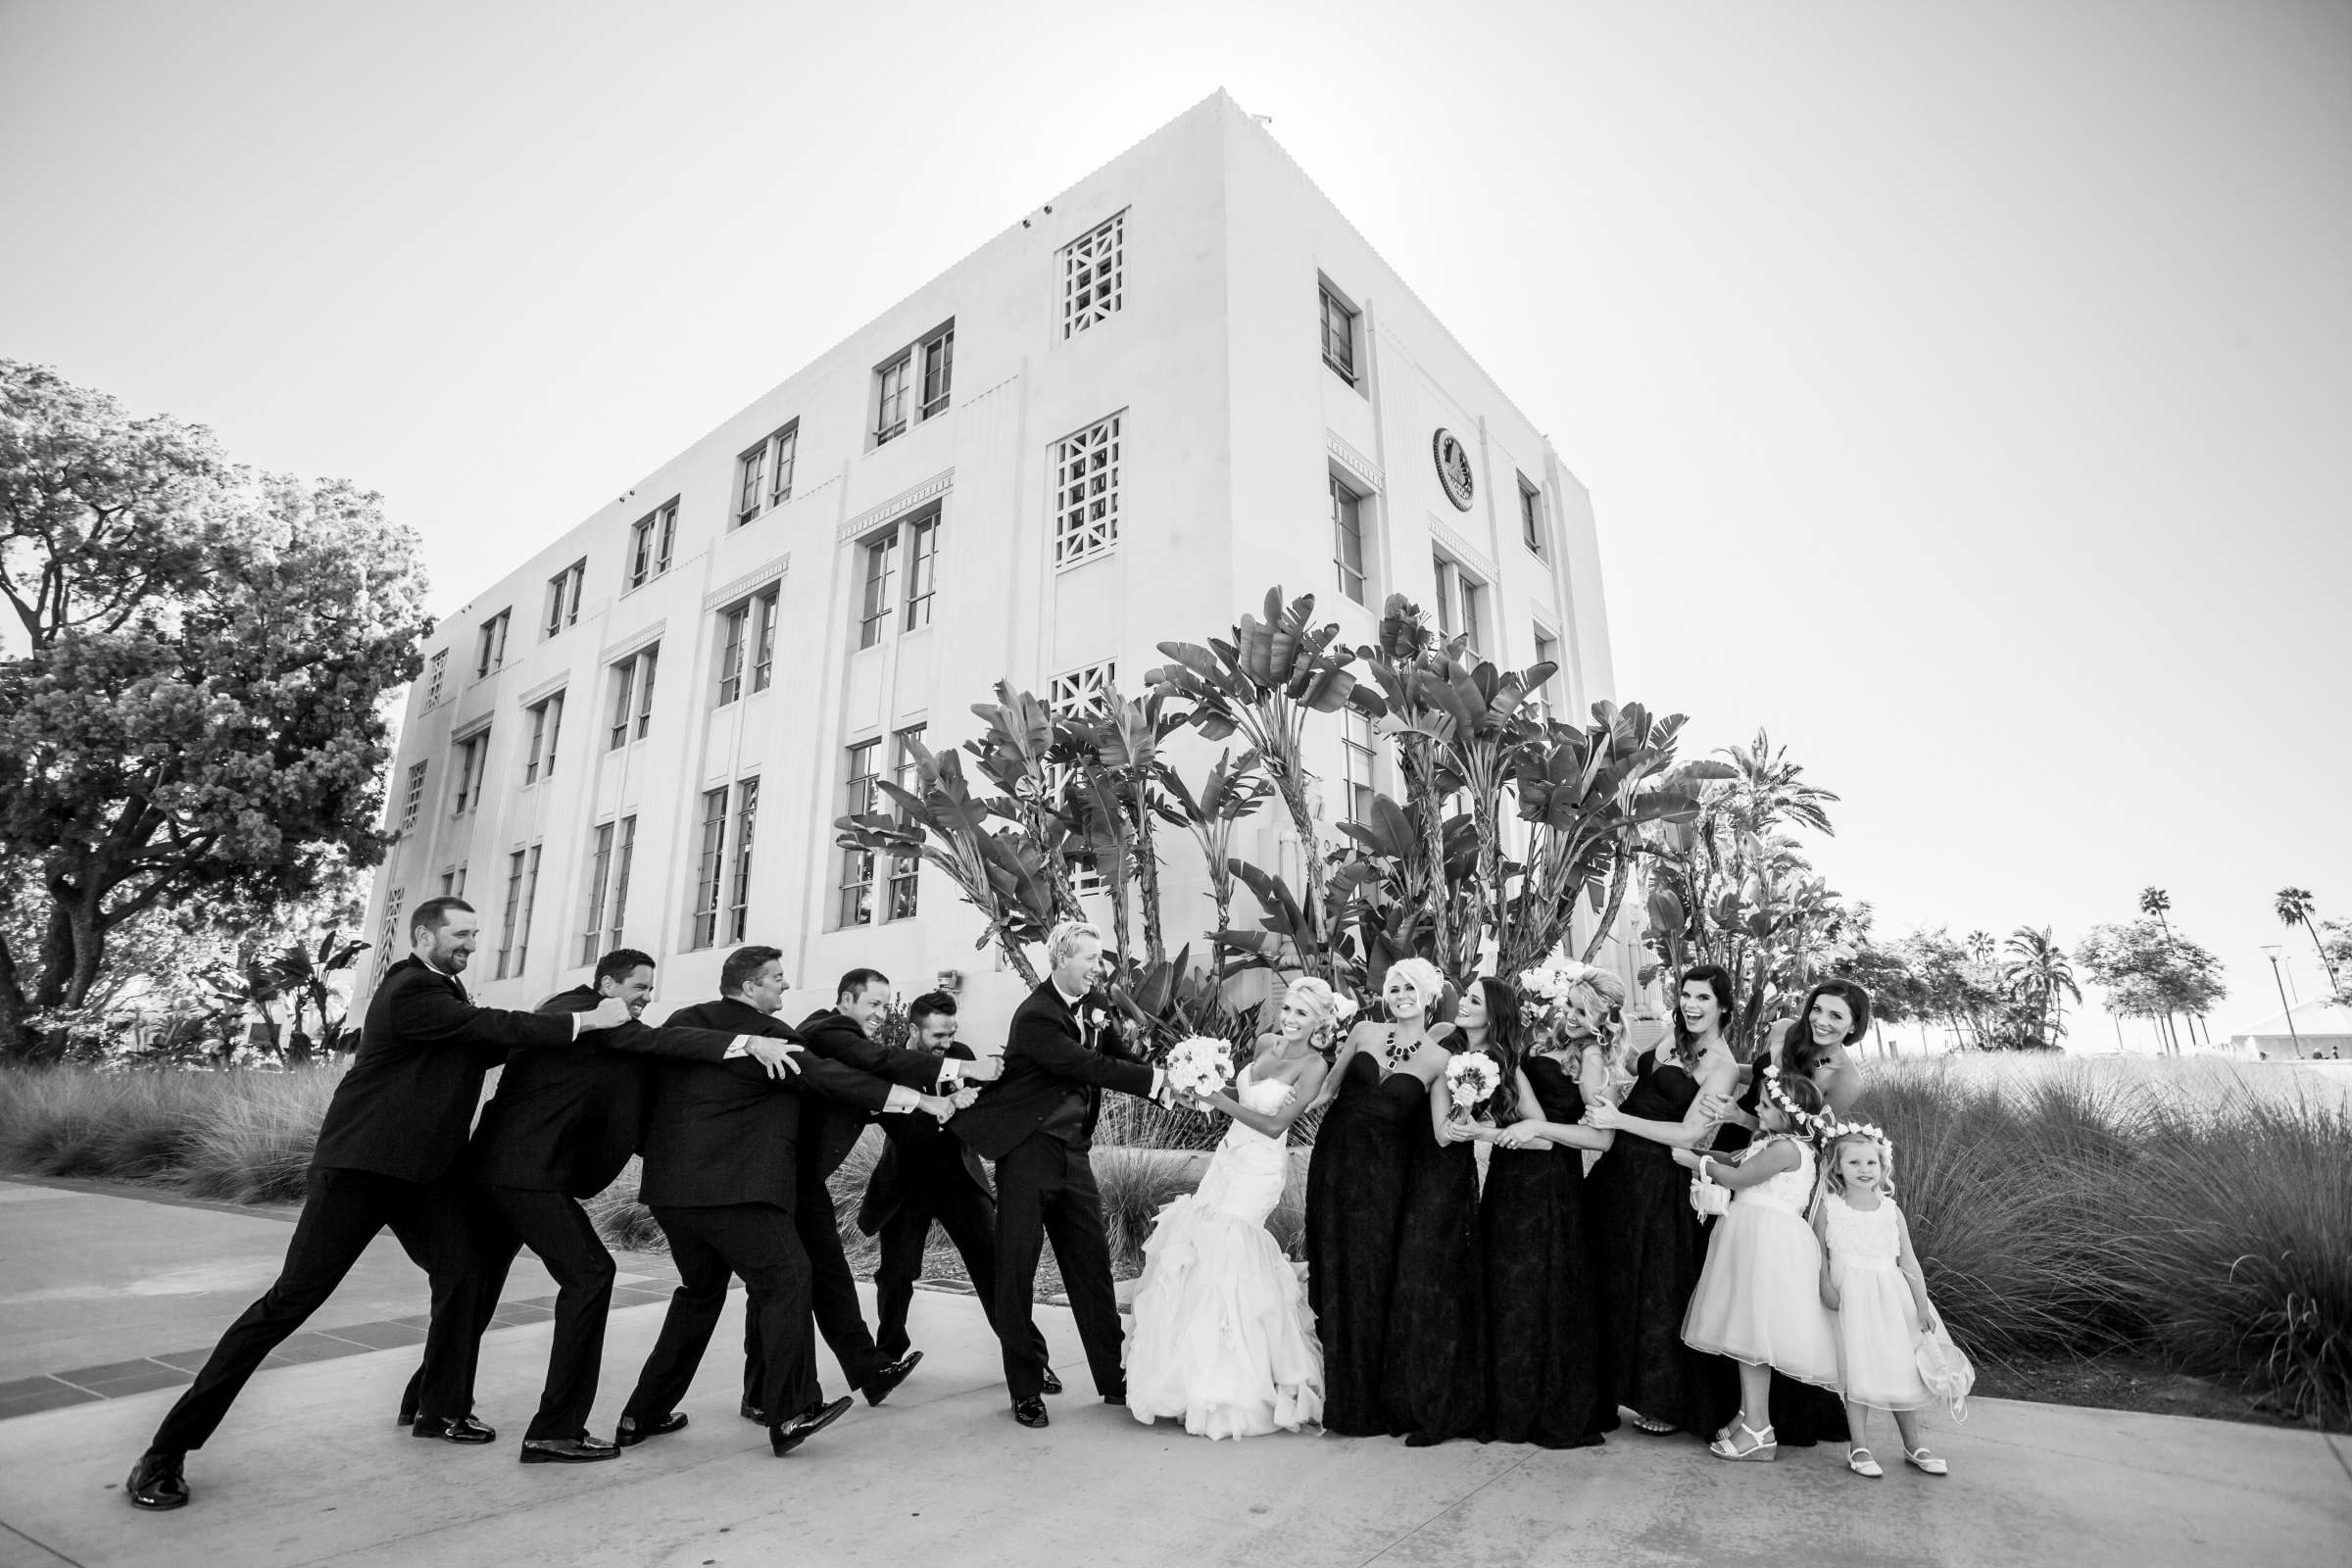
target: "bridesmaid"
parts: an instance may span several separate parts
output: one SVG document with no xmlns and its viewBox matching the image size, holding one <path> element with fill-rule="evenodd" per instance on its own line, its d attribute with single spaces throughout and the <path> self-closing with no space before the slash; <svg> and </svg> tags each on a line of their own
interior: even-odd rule
<svg viewBox="0 0 2352 1568">
<path fill-rule="evenodd" d="M 1632 1080 L 1632 1063 L 1625 1057 L 1625 1026 L 1623 1012 L 1628 998 L 1624 983 L 1614 972 L 1585 964 L 1568 990 L 1560 1030 L 1561 1064 L 1573 1072 L 1584 1103 L 1616 1103 Z"/>
<path fill-rule="evenodd" d="M 1433 965 L 1417 959 L 1391 967 L 1382 994 L 1394 1023 L 1364 1022 L 1349 1032 L 1316 1100 L 1327 1104 L 1310 1155 L 1305 1198 L 1305 1237 L 1309 1297 L 1325 1357 L 1324 1430 L 1342 1436 L 1385 1436 L 1392 1430 L 1380 1399 L 1401 1207 L 1413 1151 L 1428 1140 L 1425 1103 L 1430 1084 L 1441 1080 L 1447 1052 L 1430 1033 L 1440 983 Z"/>
<path fill-rule="evenodd" d="M 1598 1444 L 1619 1423 L 1603 1371 L 1600 1299 L 1585 1192 L 1585 1152 L 1606 1152 L 1617 1135 L 1580 1124 L 1586 1101 L 1572 1070 L 1593 1048 L 1573 1024 L 1526 1058 L 1517 1078 L 1520 1118 L 1497 1131 L 1480 1207 L 1480 1244 L 1486 1266 L 1489 1417 L 1482 1438 L 1568 1448 Z M 1582 984 L 1578 990 L 1598 1002 L 1598 993 Z M 1586 1012 L 1586 1035 L 1596 1020 Z"/>
<path fill-rule="evenodd" d="M 1443 1072 L 1430 1085 L 1427 1102 L 1431 1138 L 1422 1142 L 1407 1182 L 1389 1329 L 1392 1350 L 1382 1387 L 1392 1431 L 1404 1436 L 1408 1446 L 1427 1446 L 1479 1432 L 1487 1411 L 1485 1275 L 1479 1246 L 1479 1184 L 1475 1145 L 1494 1138 L 1494 1123 L 1519 1120 L 1518 1070 L 1521 1025 L 1516 993 L 1499 981 L 1484 978 L 1471 982 L 1456 1008 L 1458 1037 L 1447 1042 L 1463 1052 L 1483 1051 L 1499 1068 L 1498 1086 L 1489 1100 L 1467 1113 L 1456 1109 Z M 1415 983 L 1437 983 L 1435 967 L 1416 959 Z"/>
<path fill-rule="evenodd" d="M 1682 1431 L 1704 1436 L 1718 1425 L 1721 1374 L 1708 1357 L 1682 1343 L 1681 1326 L 1704 1257 L 1701 1225 L 1689 1200 L 1690 1176 L 1673 1161 L 1672 1150 L 1699 1148 L 1730 1102 L 1739 1067 L 1722 1034 L 1732 1004 L 1732 977 L 1720 966 L 1706 963 L 1685 972 L 1678 988 L 1673 1042 L 1642 1053 L 1621 1105 L 1589 1105 L 1589 1124 L 1619 1135 L 1595 1164 L 1591 1180 L 1598 1207 L 1606 1365 L 1617 1400 L 1633 1411 L 1636 1429 L 1654 1434 Z"/>
</svg>

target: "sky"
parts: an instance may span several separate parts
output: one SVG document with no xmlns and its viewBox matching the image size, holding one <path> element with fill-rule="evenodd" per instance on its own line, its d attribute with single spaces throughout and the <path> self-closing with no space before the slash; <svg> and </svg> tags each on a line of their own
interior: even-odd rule
<svg viewBox="0 0 2352 1568">
<path fill-rule="evenodd" d="M 980 242 L 1220 86 L 1256 114 L 1551 440 L 1595 500 L 1620 697 L 1690 714 L 1692 750 L 1742 742 L 1760 728 L 1843 800 L 1816 861 L 1888 932 L 2051 925 L 2067 945 L 2165 886 L 2177 924 L 2228 963 L 2218 1035 L 2279 1010 L 2263 945 L 2279 942 L 2300 996 L 2321 989 L 2317 957 L 2270 912 L 2288 883 L 2352 917 L 2352 5 L 2237 0 L 1348 5 L 628 4 L 339 4 L 0 0 L 0 355 L 47 364 L 134 407 L 206 422 L 242 462 L 364 483 L 418 533 L 445 611 Z M 2075 1044 L 2107 1047 L 2114 1026 L 2085 1018 Z"/>
</svg>

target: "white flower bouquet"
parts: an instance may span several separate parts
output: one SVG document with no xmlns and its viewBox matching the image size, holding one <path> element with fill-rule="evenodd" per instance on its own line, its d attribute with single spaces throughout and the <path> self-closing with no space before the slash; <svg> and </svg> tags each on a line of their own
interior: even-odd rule
<svg viewBox="0 0 2352 1568">
<path fill-rule="evenodd" d="M 1180 1094 L 1198 1098 L 1218 1092 L 1232 1081 L 1234 1074 L 1227 1043 L 1216 1038 L 1196 1036 L 1182 1040 L 1170 1049 L 1164 1066 L 1168 1083 Z"/>
<path fill-rule="evenodd" d="M 1446 1086 L 1454 1111 L 1467 1118 L 1475 1115 L 1478 1107 L 1494 1095 L 1500 1085 L 1500 1070 L 1494 1058 L 1482 1052 L 1472 1051 L 1455 1054 L 1444 1069 Z"/>
</svg>

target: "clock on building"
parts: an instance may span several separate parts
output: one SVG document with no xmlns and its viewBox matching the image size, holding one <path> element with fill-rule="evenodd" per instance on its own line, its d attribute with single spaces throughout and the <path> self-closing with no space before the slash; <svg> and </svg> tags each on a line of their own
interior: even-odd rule
<svg viewBox="0 0 2352 1568">
<path fill-rule="evenodd" d="M 1466 512 L 1471 509 L 1474 490 L 1472 469 L 1466 449 L 1450 431 L 1442 427 L 1433 434 L 1433 454 L 1438 473 L 1448 497 L 1457 509 Z"/>
</svg>

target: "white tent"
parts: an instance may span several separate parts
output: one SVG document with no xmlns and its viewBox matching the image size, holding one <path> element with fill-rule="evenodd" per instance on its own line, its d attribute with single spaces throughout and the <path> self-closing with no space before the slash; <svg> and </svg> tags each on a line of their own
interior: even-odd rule
<svg viewBox="0 0 2352 1568">
<path fill-rule="evenodd" d="M 2298 1003 L 2287 1012 L 2281 1012 L 2229 1038 L 2232 1051 L 2253 1054 L 2264 1059 L 2352 1059 L 2352 1010 L 2321 998 Z"/>
</svg>

